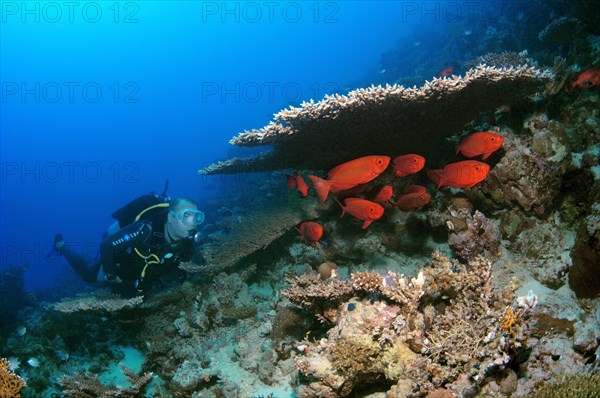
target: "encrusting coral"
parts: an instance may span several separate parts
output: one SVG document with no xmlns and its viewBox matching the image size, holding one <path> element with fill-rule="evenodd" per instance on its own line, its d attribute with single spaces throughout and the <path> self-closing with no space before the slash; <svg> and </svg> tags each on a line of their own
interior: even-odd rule
<svg viewBox="0 0 600 398">
<path fill-rule="evenodd" d="M 0 361 L 0 398 L 21 398 L 20 392 L 26 385 L 25 380 L 18 375 L 11 371 L 9 367 L 9 363 L 7 359 L 1 358 Z"/>
<path fill-rule="evenodd" d="M 282 110 L 275 115 L 275 121 L 260 129 L 241 133 L 230 141 L 233 145 L 248 146 L 273 145 L 273 151 L 253 158 L 241 159 L 237 158 L 211 165 L 199 171 L 200 174 L 236 173 L 242 171 L 261 171 L 292 168 L 315 170 L 328 169 L 349 159 L 372 154 L 395 156 L 401 153 L 418 153 L 426 157 L 433 155 L 438 146 L 444 145 L 444 139 L 460 131 L 483 111 L 488 111 L 531 95 L 553 76 L 550 72 L 523 65 L 509 68 L 502 68 L 480 65 L 461 76 L 453 76 L 449 78 L 436 78 L 420 87 L 408 88 L 395 85 L 380 86 L 354 90 L 345 95 L 331 95 L 320 101 L 303 102 L 300 106 Z"/>
<path fill-rule="evenodd" d="M 491 262 L 480 257 L 473 259 L 466 265 L 434 252 L 432 262 L 422 269 L 416 278 L 389 272 L 385 274 L 363 272 L 352 275 L 354 292 L 355 297 L 346 303 L 338 304 L 335 325 L 327 332 L 327 337 L 315 342 L 303 341 L 301 354 L 295 358 L 296 366 L 306 378 L 299 389 L 299 397 L 324 397 L 347 396 L 358 386 L 375 382 L 393 384 L 401 381 L 410 386 L 408 397 L 416 397 L 437 389 L 445 389 L 449 394 L 471 390 L 484 383 L 487 377 L 503 370 L 526 350 L 529 332 L 527 321 L 538 299 L 533 293 L 513 301 L 511 291 L 497 295 L 492 292 Z M 302 300 L 296 285 L 292 301 L 313 309 L 312 300 Z"/>
</svg>

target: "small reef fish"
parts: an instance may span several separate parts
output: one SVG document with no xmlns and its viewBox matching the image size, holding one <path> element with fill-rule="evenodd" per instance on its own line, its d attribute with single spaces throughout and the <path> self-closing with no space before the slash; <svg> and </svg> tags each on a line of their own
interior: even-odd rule
<svg viewBox="0 0 600 398">
<path fill-rule="evenodd" d="M 9 357 L 8 360 L 8 365 L 10 370 L 14 372 L 15 371 L 20 368 L 21 364 L 21 363 L 19 359 L 15 357 Z"/>
<path fill-rule="evenodd" d="M 27 330 L 25 326 L 19 326 L 16 328 L 16 332 L 18 336 L 23 337 L 26 333 Z"/>
<path fill-rule="evenodd" d="M 460 161 L 446 165 L 443 169 L 427 170 L 427 174 L 430 180 L 436 185 L 438 189 L 442 187 L 447 186 L 454 188 L 462 188 L 466 189 L 471 187 L 484 180 L 489 172 L 490 166 L 485 163 L 477 161 L 468 160 L 466 161 Z"/>
<path fill-rule="evenodd" d="M 418 193 L 427 193 L 427 192 L 426 188 L 420 185 L 412 184 L 407 186 L 406 186 L 404 190 L 403 189 L 403 194 Z"/>
<path fill-rule="evenodd" d="M 490 155 L 501 147 L 505 138 L 498 134 L 490 132 L 475 132 L 462 138 L 460 142 L 456 147 L 456 153 L 461 153 L 466 157 L 470 158 L 483 155 L 483 160 L 487 159 Z"/>
<path fill-rule="evenodd" d="M 358 220 L 363 221 L 362 229 L 366 229 L 372 222 L 381 218 L 384 212 L 384 208 L 380 205 L 371 201 L 359 198 L 347 198 L 345 201 L 345 206 L 338 202 L 342 208 L 342 213 L 340 217 L 341 218 L 347 213 L 348 213 Z"/>
<path fill-rule="evenodd" d="M 354 197 L 359 194 L 365 191 L 367 188 L 369 184 L 367 183 L 363 183 L 365 184 L 360 184 L 352 188 L 345 190 L 340 191 L 336 193 L 337 198 L 340 202 L 341 201 L 346 198 L 350 197 Z"/>
<path fill-rule="evenodd" d="M 453 66 L 448 66 L 439 73 L 439 77 L 451 77 L 453 72 L 454 68 Z"/>
<path fill-rule="evenodd" d="M 322 225 L 316 222 L 308 221 L 310 222 L 304 222 L 300 224 L 301 225 L 295 229 L 300 233 L 301 240 L 305 240 L 311 244 L 318 244 L 320 239 L 323 235 L 323 229 Z"/>
<path fill-rule="evenodd" d="M 38 359 L 34 357 L 31 358 L 27 360 L 27 364 L 32 367 L 35 368 L 39 367 L 40 363 Z"/>
<path fill-rule="evenodd" d="M 401 155 L 394 158 L 392 162 L 392 166 L 395 173 L 397 177 L 402 177 L 419 172 L 424 167 L 425 163 L 425 157 L 415 154 L 408 154 L 406 155 Z"/>
<path fill-rule="evenodd" d="M 56 352 L 57 357 L 60 361 L 64 362 L 68 361 L 69 357 L 70 357 L 68 353 L 64 351 L 60 350 Z"/>
<path fill-rule="evenodd" d="M 428 204 L 432 196 L 426 192 L 412 192 L 410 193 L 404 193 L 398 197 L 394 204 L 397 205 L 400 210 L 405 211 L 419 211 L 423 207 Z"/>
<path fill-rule="evenodd" d="M 600 87 L 600 68 L 593 68 L 579 74 L 576 80 L 570 84 L 567 90 L 569 94 L 572 94 L 572 91 L 577 87 L 582 90 L 591 88 L 592 87 Z"/>
<path fill-rule="evenodd" d="M 308 195 L 308 186 L 302 176 L 296 171 L 293 175 L 286 175 L 288 185 L 290 189 L 297 189 L 301 198 L 306 198 Z"/>
<path fill-rule="evenodd" d="M 393 196 L 393 187 L 389 185 L 385 185 L 376 187 L 372 190 L 366 193 L 368 199 L 383 206 L 383 205 L 388 204 Z"/>
<path fill-rule="evenodd" d="M 334 194 L 368 182 L 374 179 L 382 173 L 388 166 L 390 162 L 390 157 L 374 155 L 358 158 L 339 165 L 329 171 L 327 179 L 323 179 L 313 175 L 309 175 L 314 187 L 321 202 L 325 201 L 330 191 Z"/>
</svg>

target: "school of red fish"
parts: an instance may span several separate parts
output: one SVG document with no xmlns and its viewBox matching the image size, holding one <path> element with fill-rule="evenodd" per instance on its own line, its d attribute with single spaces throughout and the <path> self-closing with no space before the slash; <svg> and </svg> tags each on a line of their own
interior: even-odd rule
<svg viewBox="0 0 600 398">
<path fill-rule="evenodd" d="M 330 193 L 336 195 L 336 201 L 341 208 L 341 218 L 347 213 L 362 224 L 363 230 L 382 217 L 386 209 L 395 206 L 400 210 L 405 212 L 418 211 L 428 204 L 431 198 L 425 187 L 418 185 L 408 185 L 394 198 L 393 186 L 380 184 L 369 188 L 369 184 L 385 171 L 391 165 L 394 174 L 400 178 L 420 172 L 425 166 L 426 158 L 417 154 L 406 154 L 393 158 L 375 155 L 358 158 L 339 165 L 330 170 L 325 178 L 312 175 L 308 176 L 320 201 L 325 202 Z M 490 166 L 482 161 L 472 160 L 461 160 L 447 165 L 441 169 L 426 169 L 427 178 L 439 189 L 446 187 L 461 189 L 469 189 L 484 180 L 490 171 Z M 503 146 L 504 139 L 501 135 L 487 131 L 472 133 L 462 138 L 456 148 L 456 154 L 469 158 L 481 156 L 481 160 L 485 160 Z M 580 73 L 577 77 L 567 88 L 567 93 L 572 94 L 574 89 L 586 90 L 593 87 L 600 88 L 600 68 L 593 68 Z M 296 228 L 302 240 L 312 245 L 318 245 L 324 233 L 322 225 L 314 221 L 305 221 Z M 289 189 L 297 189 L 301 198 L 309 197 L 309 188 L 304 179 L 299 173 L 295 171 L 294 175 L 286 175 Z M 449 66 L 440 73 L 440 77 L 450 77 L 454 67 Z"/>
<path fill-rule="evenodd" d="M 426 158 L 417 154 L 404 154 L 391 159 L 387 156 L 372 155 L 359 158 L 340 164 L 329 171 L 325 179 L 314 175 L 307 175 L 320 202 L 325 202 L 331 194 L 336 196 L 335 200 L 341 208 L 341 219 L 347 212 L 356 220 L 362 222 L 362 229 L 366 228 L 375 221 L 380 219 L 386 210 L 395 206 L 403 212 L 419 211 L 430 202 L 431 196 L 423 186 L 411 184 L 407 186 L 394 198 L 393 186 L 380 184 L 369 187 L 370 183 L 387 170 L 390 165 L 394 174 L 400 178 L 420 172 L 425 166 Z M 490 165 L 476 160 L 461 160 L 447 165 L 442 169 L 427 169 L 426 173 L 430 181 L 439 189 L 445 187 L 468 189 L 484 180 L 490 171 Z M 475 132 L 462 138 L 456 148 L 456 155 L 461 154 L 468 159 L 480 156 L 483 161 L 503 145 L 504 139 L 500 134 L 487 132 Z M 315 221 L 304 221 L 296 228 L 302 240 L 317 247 L 324 233 L 323 226 Z M 301 198 L 308 198 L 310 189 L 302 176 L 297 171 L 292 175 L 286 175 L 289 188 L 297 190 Z"/>
</svg>

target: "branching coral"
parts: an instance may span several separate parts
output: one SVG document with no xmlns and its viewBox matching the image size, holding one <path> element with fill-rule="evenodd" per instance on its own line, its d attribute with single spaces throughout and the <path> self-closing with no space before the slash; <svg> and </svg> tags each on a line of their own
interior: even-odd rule
<svg viewBox="0 0 600 398">
<path fill-rule="evenodd" d="M 20 392 L 26 385 L 25 380 L 18 375 L 12 372 L 9 367 L 9 363 L 7 359 L 1 358 L 0 361 L 0 398 L 21 398 Z"/>
<path fill-rule="evenodd" d="M 290 168 L 307 169 L 327 169 L 353 158 L 373 154 L 395 156 L 401 153 L 414 152 L 429 157 L 451 135 L 461 130 L 482 111 L 488 111 L 531 95 L 552 76 L 549 72 L 543 72 L 531 66 L 513 66 L 502 68 L 480 65 L 462 76 L 440 79 L 435 78 L 418 89 L 387 85 L 354 90 L 345 95 L 331 95 L 320 101 L 303 102 L 300 106 L 282 110 L 275 115 L 275 120 L 261 129 L 243 132 L 231 140 L 233 145 L 250 146 L 273 145 L 273 151 L 255 158 L 231 160 L 215 164 L 200 170 L 201 174 L 235 173 L 241 171 L 261 171 Z M 417 130 L 424 139 L 415 139 Z"/>
<path fill-rule="evenodd" d="M 115 385 L 105 386 L 99 381 L 97 377 L 87 374 L 64 375 L 58 381 L 63 385 L 64 398 L 107 398 L 111 397 L 132 398 L 141 398 L 146 396 L 146 389 L 149 383 L 153 380 L 154 376 L 151 372 L 141 375 L 137 375 L 130 369 L 121 364 L 121 372 L 128 378 L 128 382 L 132 385 L 128 387 L 114 386 Z"/>
<path fill-rule="evenodd" d="M 438 254 L 434 253 L 432 262 L 424 267 L 416 278 L 393 274 L 380 275 L 370 272 L 353 274 L 355 292 L 378 292 L 379 297 L 400 305 L 390 305 L 372 296 L 359 302 L 355 297 L 348 305 L 339 306 L 335 324 L 326 337 L 315 343 L 304 342 L 303 355 L 294 360 L 298 368 L 311 381 L 299 389 L 299 397 L 334 396 L 348 396 L 357 385 L 384 379 L 391 384 L 407 379 L 412 386 L 412 396 L 420 396 L 429 391 L 442 388 L 452 392 L 458 392 L 484 382 L 486 376 L 504 367 L 525 348 L 528 332 L 526 321 L 536 302 L 535 295 L 519 298 L 509 320 L 505 308 L 513 302 L 507 295 L 495 296 L 491 290 L 491 262 L 477 257 L 465 265 Z M 335 370 L 334 374 L 323 371 L 331 368 Z M 365 355 L 349 355 L 349 351 Z"/>
</svg>

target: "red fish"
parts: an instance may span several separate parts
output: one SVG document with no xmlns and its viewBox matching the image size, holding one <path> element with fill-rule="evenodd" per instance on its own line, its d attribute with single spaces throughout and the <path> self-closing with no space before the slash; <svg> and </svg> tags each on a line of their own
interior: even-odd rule
<svg viewBox="0 0 600 398">
<path fill-rule="evenodd" d="M 431 181 L 439 188 L 446 186 L 454 188 L 470 188 L 485 179 L 490 169 L 488 164 L 477 161 L 468 160 L 449 164 L 443 168 L 445 169 L 427 170 L 427 174 Z"/>
<path fill-rule="evenodd" d="M 382 206 L 374 202 L 359 198 L 347 198 L 345 201 L 345 206 L 338 202 L 342 208 L 342 213 L 340 217 L 341 218 L 347 213 L 351 214 L 356 219 L 364 222 L 361 229 L 366 229 L 372 222 L 382 217 L 384 210 Z"/>
<path fill-rule="evenodd" d="M 503 145 L 504 139 L 501 135 L 490 132 L 475 132 L 467 136 L 462 137 L 460 143 L 456 147 L 456 153 L 462 152 L 463 156 L 470 158 L 482 155 L 484 160 Z"/>
<path fill-rule="evenodd" d="M 296 171 L 293 175 L 286 175 L 288 185 L 290 189 L 298 189 L 301 198 L 306 198 L 308 195 L 308 186 L 302 176 Z"/>
<path fill-rule="evenodd" d="M 399 155 L 392 162 L 392 166 L 396 175 L 399 177 L 402 177 L 419 172 L 424 167 L 425 163 L 425 158 L 419 155 L 415 154 Z"/>
<path fill-rule="evenodd" d="M 448 66 L 439 73 L 439 77 L 451 77 L 454 67 L 452 66 Z"/>
<path fill-rule="evenodd" d="M 576 80 L 569 85 L 568 92 L 570 95 L 576 86 L 580 89 L 588 89 L 595 86 L 600 88 L 600 68 L 593 68 L 579 74 Z"/>
<path fill-rule="evenodd" d="M 405 193 L 399 196 L 397 200 L 393 204 L 397 205 L 400 210 L 405 211 L 418 211 L 428 203 L 431 199 L 431 195 L 426 192 L 414 192 L 410 193 Z"/>
<path fill-rule="evenodd" d="M 321 224 L 314 222 L 308 221 L 310 222 L 304 222 L 299 225 L 296 229 L 299 233 L 301 237 L 301 240 L 305 240 L 311 244 L 318 244 L 320 239 L 323 235 L 323 228 Z"/>
<path fill-rule="evenodd" d="M 329 171 L 328 176 L 326 180 L 313 175 L 309 175 L 314 187 L 321 202 L 325 201 L 330 191 L 335 193 L 352 188 L 358 185 L 366 183 L 372 180 L 378 176 L 386 169 L 390 162 L 390 158 L 386 156 L 365 156 L 339 165 Z"/>
<path fill-rule="evenodd" d="M 426 188 L 420 185 L 413 185 L 415 184 L 406 186 L 404 190 L 403 189 L 403 194 L 418 193 L 427 193 L 427 192 Z"/>
<path fill-rule="evenodd" d="M 366 197 L 370 200 L 383 206 L 388 203 L 393 196 L 393 187 L 389 185 L 381 185 L 373 188 L 366 193 Z"/>
</svg>

